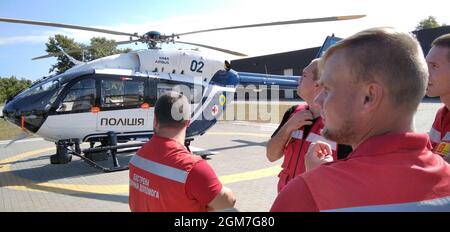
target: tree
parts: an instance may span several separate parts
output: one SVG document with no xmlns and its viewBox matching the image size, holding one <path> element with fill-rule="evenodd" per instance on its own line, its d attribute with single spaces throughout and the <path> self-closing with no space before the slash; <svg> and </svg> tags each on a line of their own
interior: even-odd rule
<svg viewBox="0 0 450 232">
<path fill-rule="evenodd" d="M 8 99 L 13 97 L 23 90 L 28 88 L 31 84 L 31 82 L 32 81 L 21 78 L 20 80 L 13 76 L 12 76 L 8 78 L 4 78 L 0 77 L 0 104 L 2 104 Z"/>
<path fill-rule="evenodd" d="M 87 54 L 87 58 L 89 61 L 116 54 L 125 53 L 129 52 L 132 50 L 128 48 L 126 49 L 118 49 L 116 43 L 115 45 L 115 40 L 107 40 L 106 38 L 102 37 L 93 37 L 91 40 L 90 46 L 89 50 Z"/>
<path fill-rule="evenodd" d="M 434 28 L 442 26 L 444 26 L 439 24 L 434 16 L 430 16 L 426 19 L 424 19 L 420 21 L 418 25 L 417 25 L 415 29 L 418 30 L 426 29 L 430 28 Z"/>
<path fill-rule="evenodd" d="M 60 49 L 57 46 L 61 47 L 65 51 L 69 53 L 73 57 L 78 60 L 83 60 L 82 54 L 84 49 L 83 45 L 75 42 L 74 39 L 69 38 L 66 36 L 57 34 L 55 37 L 50 37 L 48 43 L 46 43 L 47 48 L 46 52 L 50 54 L 57 54 L 57 63 L 50 68 L 49 73 L 50 73 L 56 70 L 56 73 L 59 74 L 64 72 L 74 66 L 74 65 L 67 57 L 62 54 Z"/>
<path fill-rule="evenodd" d="M 56 70 L 57 75 L 58 74 L 62 73 L 75 65 L 67 58 L 67 57 L 63 55 L 57 45 L 74 58 L 81 61 L 90 61 L 107 56 L 121 53 L 125 53 L 131 51 L 129 48 L 125 49 L 117 49 L 117 45 L 116 45 L 114 40 L 108 40 L 103 37 L 95 37 L 91 38 L 90 45 L 88 46 L 80 43 L 76 43 L 73 39 L 58 34 L 53 37 L 50 37 L 48 43 L 46 43 L 47 48 L 46 51 L 51 54 L 55 54 L 58 58 L 57 59 L 57 63 L 53 65 L 49 72 L 50 73 Z"/>
</svg>

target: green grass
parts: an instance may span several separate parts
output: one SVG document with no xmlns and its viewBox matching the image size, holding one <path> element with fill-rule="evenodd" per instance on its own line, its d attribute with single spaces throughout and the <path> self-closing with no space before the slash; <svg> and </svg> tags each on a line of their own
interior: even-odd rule
<svg viewBox="0 0 450 232">
<path fill-rule="evenodd" d="M 19 127 L 15 126 L 12 124 L 1 118 L 0 119 L 0 140 L 10 140 L 15 138 L 21 134 L 22 132 L 22 131 Z M 1 103 L 0 106 L 0 112 L 3 108 L 3 106 Z"/>
<path fill-rule="evenodd" d="M 18 135 L 22 133 L 22 130 L 18 127 L 13 125 L 5 120 L 1 119 L 0 120 L 0 140 L 8 140 L 16 138 Z"/>
</svg>

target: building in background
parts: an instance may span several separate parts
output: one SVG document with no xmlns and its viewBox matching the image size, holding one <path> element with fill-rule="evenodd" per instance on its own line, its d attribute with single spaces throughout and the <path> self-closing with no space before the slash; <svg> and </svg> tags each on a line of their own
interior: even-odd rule
<svg viewBox="0 0 450 232">
<path fill-rule="evenodd" d="M 293 75 L 300 76 L 303 70 L 317 55 L 321 47 L 314 47 L 301 50 L 267 55 L 240 59 L 231 61 L 231 66 L 234 70 L 242 72 L 248 72 L 281 75 Z M 450 33 L 450 26 L 436 27 L 438 28 L 425 29 L 413 32 L 418 39 L 425 55 L 427 54 L 430 49 L 433 40 L 441 35 Z M 280 98 L 290 99 L 299 98 L 296 93 L 296 90 L 288 90 L 286 91 L 280 91 Z"/>
</svg>

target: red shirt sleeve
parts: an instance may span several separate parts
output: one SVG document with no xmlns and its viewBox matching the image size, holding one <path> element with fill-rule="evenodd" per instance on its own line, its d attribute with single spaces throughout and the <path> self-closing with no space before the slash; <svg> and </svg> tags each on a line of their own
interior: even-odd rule
<svg viewBox="0 0 450 232">
<path fill-rule="evenodd" d="M 274 202 L 270 211 L 275 212 L 315 212 L 319 211 L 319 210 L 310 191 L 302 177 L 298 176 L 287 184 L 278 195 Z"/>
<path fill-rule="evenodd" d="M 188 196 L 199 201 L 201 203 L 207 205 L 220 193 L 222 189 L 222 185 L 219 180 L 214 171 L 210 166 L 205 160 L 201 160 L 194 166 L 188 175 L 186 181 L 185 189 Z"/>
</svg>

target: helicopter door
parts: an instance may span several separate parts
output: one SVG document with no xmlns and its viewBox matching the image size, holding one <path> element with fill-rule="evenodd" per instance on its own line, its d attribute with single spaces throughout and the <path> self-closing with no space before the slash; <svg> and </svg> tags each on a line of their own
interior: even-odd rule
<svg viewBox="0 0 450 232">
<path fill-rule="evenodd" d="M 97 131 L 100 133 L 105 133 L 111 131 L 118 133 L 119 138 L 124 137 L 146 137 L 138 135 L 147 135 L 153 131 L 153 108 L 151 108 L 151 102 L 148 101 L 145 94 L 148 90 L 146 79 L 138 77 L 113 77 L 100 77 L 100 106 L 101 110 L 98 114 L 97 123 Z"/>
<path fill-rule="evenodd" d="M 72 83 L 69 83 L 63 91 L 59 100 L 57 100 L 57 106 L 55 114 L 49 116 L 40 131 L 41 135 L 45 137 L 56 141 L 60 140 L 78 138 L 83 139 L 85 135 L 93 132 L 96 128 L 95 124 L 97 120 L 97 115 L 91 113 L 91 109 L 95 104 L 97 95 L 95 79 L 91 76 L 87 76 L 89 77 L 76 80 Z"/>
</svg>

